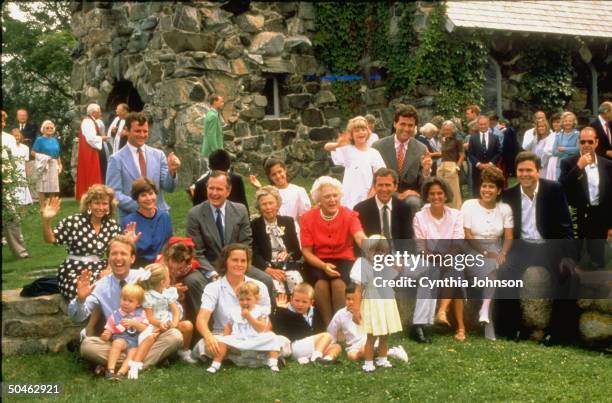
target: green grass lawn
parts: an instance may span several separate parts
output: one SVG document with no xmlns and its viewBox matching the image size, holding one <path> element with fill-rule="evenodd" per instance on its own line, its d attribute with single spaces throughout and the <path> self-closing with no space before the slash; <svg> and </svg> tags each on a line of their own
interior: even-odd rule
<svg viewBox="0 0 612 403">
<path fill-rule="evenodd" d="M 203 365 L 190 366 L 182 363 L 173 363 L 170 367 L 147 370 L 138 381 L 126 381 L 116 384 L 93 377 L 87 364 L 80 359 L 77 353 L 69 353 L 3 357 L 2 381 L 28 383 L 62 382 L 66 392 L 58 401 L 141 401 L 155 399 L 159 401 L 361 401 L 537 401 L 546 400 L 569 401 L 610 401 L 609 386 L 612 373 L 609 356 L 596 352 L 566 347 L 546 348 L 531 342 L 516 343 L 505 341 L 491 342 L 470 334 L 466 343 L 455 342 L 450 335 L 438 335 L 430 346 L 419 345 L 401 336 L 393 336 L 393 342 L 403 344 L 410 356 L 410 364 L 396 364 L 396 368 L 369 374 L 361 373 L 358 365 L 345 360 L 333 367 L 302 367 L 292 362 L 277 375 L 268 370 L 228 367 L 215 376 L 208 376 Z M 2 266 L 2 290 L 19 287 L 46 273 L 52 273 L 65 257 L 64 247 L 44 244 L 38 216 L 33 206 L 31 213 L 24 218 L 23 231 L 31 259 L 15 260 L 7 247 L 3 247 Z M 178 189 L 175 193 L 166 195 L 172 211 L 175 234 L 184 235 L 185 215 L 191 206 L 183 189 Z M 76 202 L 67 200 L 62 205 L 61 218 L 78 210 Z M 254 188 L 246 184 L 248 200 L 253 200 Z M 295 180 L 297 184 L 310 188 L 311 181 Z"/>
</svg>

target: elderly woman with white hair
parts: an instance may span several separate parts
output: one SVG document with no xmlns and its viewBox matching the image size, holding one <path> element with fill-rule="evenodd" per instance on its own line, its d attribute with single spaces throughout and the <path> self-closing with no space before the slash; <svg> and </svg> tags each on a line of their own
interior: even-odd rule
<svg viewBox="0 0 612 403">
<path fill-rule="evenodd" d="M 86 111 L 87 115 L 82 121 L 80 127 L 76 184 L 75 197 L 78 202 L 84 193 L 86 193 L 90 186 L 94 184 L 103 184 L 106 171 L 106 153 L 104 147 L 104 143 L 109 141 L 109 137 L 105 135 L 103 125 L 100 119 L 101 115 L 101 109 L 99 105 L 93 103 L 88 105 Z"/>
<path fill-rule="evenodd" d="M 457 128 L 452 120 L 447 120 L 442 123 L 441 130 L 442 141 L 441 142 L 441 154 L 439 167 L 437 169 L 437 176 L 447 182 L 452 192 L 452 200 L 449 204 L 449 206 L 456 209 L 460 209 L 462 204 L 459 172 L 464 160 L 464 155 L 463 142 L 457 138 Z"/>
<path fill-rule="evenodd" d="M 557 159 L 551 167 L 553 159 L 549 160 L 547 179 L 558 180 L 560 173 L 560 165 L 561 159 L 579 154 L 579 148 L 578 144 L 579 140 L 579 132 L 576 127 L 577 125 L 577 120 L 576 115 L 572 112 L 566 111 L 561 116 L 561 131 L 556 136 L 551 155 Z"/>
<path fill-rule="evenodd" d="M 341 205 L 342 191 L 342 186 L 338 180 L 324 175 L 315 181 L 310 192 L 315 206 L 301 217 L 300 225 L 301 229 L 300 236 L 302 251 L 305 260 L 304 273 L 307 282 L 313 285 L 315 290 L 315 302 L 326 325 L 329 323 L 334 313 L 345 305 L 345 289 L 350 280 L 350 271 L 355 259 L 353 248 L 353 241 L 360 247 L 365 235 L 356 212 Z"/>
<path fill-rule="evenodd" d="M 32 147 L 32 155 L 35 160 L 36 174 L 36 190 L 39 196 L 39 201 L 42 207 L 48 196 L 60 193 L 59 177 L 62 167 L 60 156 L 61 150 L 59 140 L 54 136 L 55 130 L 55 124 L 50 120 L 46 120 L 42 123 L 40 131 L 42 135 L 37 137 Z"/>
<path fill-rule="evenodd" d="M 292 294 L 294 287 L 303 282 L 301 274 L 301 261 L 302 254 L 293 217 L 279 215 L 279 211 L 282 204 L 282 198 L 277 188 L 273 186 L 264 186 L 257 191 L 255 195 L 256 200 L 255 206 L 261 215 L 251 221 L 251 225 L 253 240 L 252 248 L 253 252 L 253 265 L 271 276 L 276 292 L 280 294 Z"/>
</svg>

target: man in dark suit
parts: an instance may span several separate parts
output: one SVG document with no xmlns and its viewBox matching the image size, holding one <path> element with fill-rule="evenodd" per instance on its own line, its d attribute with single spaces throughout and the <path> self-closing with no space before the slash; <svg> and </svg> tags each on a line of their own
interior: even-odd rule
<svg viewBox="0 0 612 403">
<path fill-rule="evenodd" d="M 36 138 L 39 133 L 39 127 L 35 123 L 28 121 L 28 111 L 25 109 L 18 109 L 16 113 L 16 118 L 17 122 L 13 128 L 19 128 L 24 137 L 23 141 L 27 146 L 31 148 Z"/>
<path fill-rule="evenodd" d="M 414 235 L 412 224 L 413 217 L 410 210 L 407 205 L 394 195 L 397 189 L 398 179 L 396 172 L 388 168 L 380 168 L 374 173 L 373 185 L 376 192 L 374 196 L 363 201 L 354 206 L 354 210 L 359 213 L 359 218 L 365 233 L 368 237 L 375 234 L 379 234 L 384 236 L 388 239 L 412 239 Z"/>
<path fill-rule="evenodd" d="M 420 191 L 424 178 L 431 175 L 432 160 L 425 146 L 414 138 L 418 121 L 417 111 L 412 105 L 400 105 L 396 110 L 393 124 L 395 131 L 395 135 L 386 137 L 374 143 L 372 147 L 379 151 L 387 167 L 398 173 L 398 198 L 408 204 L 413 216 L 421 207 Z"/>
<path fill-rule="evenodd" d="M 480 193 L 480 179 L 482 170 L 489 166 L 495 166 L 501 156 L 501 147 L 499 139 L 492 131 L 489 126 L 489 119 L 485 116 L 479 116 L 477 121 L 479 133 L 470 136 L 468 149 L 467 153 L 469 161 L 472 166 L 472 175 L 473 191 L 474 197 L 478 197 Z"/>
<path fill-rule="evenodd" d="M 252 235 L 248 212 L 244 205 L 227 200 L 231 190 L 231 185 L 229 173 L 221 171 L 213 171 L 210 175 L 207 185 L 207 200 L 191 208 L 187 216 L 186 232 L 193 240 L 195 244 L 196 257 L 205 273 L 207 279 L 212 280 L 218 277 L 214 266 L 224 246 L 234 243 L 241 243 L 252 247 Z M 252 266 L 248 270 L 247 275 L 262 282 L 266 285 L 271 296 L 273 291 L 272 277 Z"/>
<path fill-rule="evenodd" d="M 499 272 L 500 278 L 520 279 L 524 271 L 531 266 L 544 266 L 550 274 L 552 288 L 556 298 L 563 297 L 568 284 L 567 273 L 561 273 L 560 266 L 562 257 L 575 258 L 571 242 L 573 236 L 569 209 L 563 189 L 558 182 L 539 178 L 541 163 L 539 157 L 531 152 L 524 151 L 518 154 L 516 160 L 517 177 L 519 184 L 504 191 L 501 199 L 511 207 L 513 214 L 514 228 L 513 233 L 515 241 L 508 257 L 508 265 Z M 573 339 L 578 326 L 575 301 L 568 299 L 554 299 L 551 318 L 545 338 L 548 342 Z M 521 307 L 519 299 L 499 299 L 497 305 L 497 312 L 501 315 L 496 323 L 496 333 L 519 339 L 526 336 L 522 321 Z"/>
<path fill-rule="evenodd" d="M 576 209 L 577 223 L 577 234 L 579 239 L 585 239 L 588 252 L 592 262 L 596 264 L 598 268 L 605 268 L 604 260 L 606 239 L 612 235 L 612 162 L 595 154 L 598 144 L 598 139 L 595 129 L 586 126 L 580 133 L 579 143 L 580 155 L 566 158 L 561 161 L 561 173 L 559 179 L 564 188 L 570 204 Z M 582 246 L 580 241 L 580 250 Z"/>
<path fill-rule="evenodd" d="M 606 101 L 601 104 L 598 110 L 598 117 L 589 124 L 596 132 L 599 145 L 596 150 L 597 154 L 612 160 L 612 102 Z"/>
<path fill-rule="evenodd" d="M 205 174 L 201 177 L 189 188 L 187 190 L 190 195 L 192 194 L 192 201 L 194 206 L 201 203 L 207 199 L 207 184 L 210 172 L 217 170 L 227 172 L 229 173 L 231 181 L 231 191 L 229 197 L 230 201 L 243 204 L 248 210 L 248 206 L 245 189 L 242 177 L 236 173 L 229 172 L 231 165 L 231 158 L 228 152 L 222 149 L 218 149 L 210 154 L 208 163 L 210 171 Z"/>
</svg>

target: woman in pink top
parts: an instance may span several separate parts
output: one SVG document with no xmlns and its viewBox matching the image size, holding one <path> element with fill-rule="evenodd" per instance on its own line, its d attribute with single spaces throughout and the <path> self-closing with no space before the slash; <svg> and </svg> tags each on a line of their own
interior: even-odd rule
<svg viewBox="0 0 612 403">
<path fill-rule="evenodd" d="M 426 205 L 415 215 L 413 224 L 416 240 L 427 240 L 419 250 L 424 250 L 429 254 L 451 253 L 455 244 L 446 240 L 464 239 L 463 219 L 460 211 L 445 205 L 452 200 L 453 196 L 449 186 L 443 179 L 435 178 L 424 184 L 421 194 Z M 464 303 L 463 298 L 441 298 L 436 318 L 436 322 L 451 326 L 446 317 L 446 311 L 453 301 L 454 313 L 457 323 L 456 340 L 465 341 L 465 329 L 463 317 Z M 460 277 L 460 272 L 446 272 L 449 276 Z M 454 292 L 459 290 L 451 289 L 451 290 L 443 290 L 443 294 L 448 294 L 448 291 Z M 447 270 L 454 270 L 453 267 Z"/>
</svg>

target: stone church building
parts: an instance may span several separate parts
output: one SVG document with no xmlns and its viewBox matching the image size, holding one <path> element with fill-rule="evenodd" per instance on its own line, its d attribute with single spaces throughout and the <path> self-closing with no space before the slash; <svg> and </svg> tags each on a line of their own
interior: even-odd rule
<svg viewBox="0 0 612 403">
<path fill-rule="evenodd" d="M 181 180 L 185 185 L 201 174 L 199 151 L 202 140 L 202 118 L 208 107 L 207 97 L 214 92 L 222 95 L 226 101 L 223 111 L 225 147 L 235 158 L 234 168 L 238 173 L 260 172 L 263 159 L 273 154 L 287 160 L 292 175 L 315 177 L 330 171 L 329 156 L 322 147 L 325 142 L 335 139 L 344 124 L 329 81 L 318 79 L 328 73 L 318 62 L 313 51 L 312 39 L 316 31 L 314 4 L 309 2 L 251 2 L 247 0 L 233 0 L 221 2 L 72 2 L 72 27 L 79 44 L 73 53 L 74 61 L 71 84 L 75 92 L 75 103 L 81 115 L 92 101 L 101 104 L 106 117 L 119 102 L 127 102 L 132 110 L 144 110 L 151 118 L 149 144 L 177 152 L 182 161 Z M 586 31 L 581 33 L 568 24 L 553 33 L 543 31 L 541 23 L 528 24 L 526 16 L 516 19 L 526 23 L 516 29 L 504 27 L 500 22 L 501 15 L 507 19 L 515 11 L 498 5 L 511 2 L 449 2 L 448 30 L 485 30 L 492 35 L 491 51 L 506 58 L 492 64 L 485 85 L 487 108 L 511 119 L 516 127 L 528 123 L 532 112 L 527 105 L 516 104 L 513 100 L 521 73 L 513 70 L 512 46 L 529 35 L 553 35 L 553 40 L 563 40 L 565 35 L 585 35 L 585 47 L 581 49 L 586 77 L 570 106 L 586 119 L 593 115 L 593 106 L 612 94 L 610 43 L 612 32 L 609 22 L 594 35 Z M 394 101 L 385 98 L 385 87 L 365 88 L 363 111 L 374 114 L 380 119 L 375 131 L 384 136 L 391 132 Z M 432 97 L 425 93 L 413 99 L 424 121 L 432 116 Z M 419 2 L 416 30 L 422 30 L 427 20 L 428 2 Z M 609 21 L 612 9 L 606 2 L 583 1 L 569 3 L 594 4 L 611 12 L 598 14 Z M 468 3 L 480 9 L 492 7 L 486 18 L 474 18 Z"/>
</svg>

